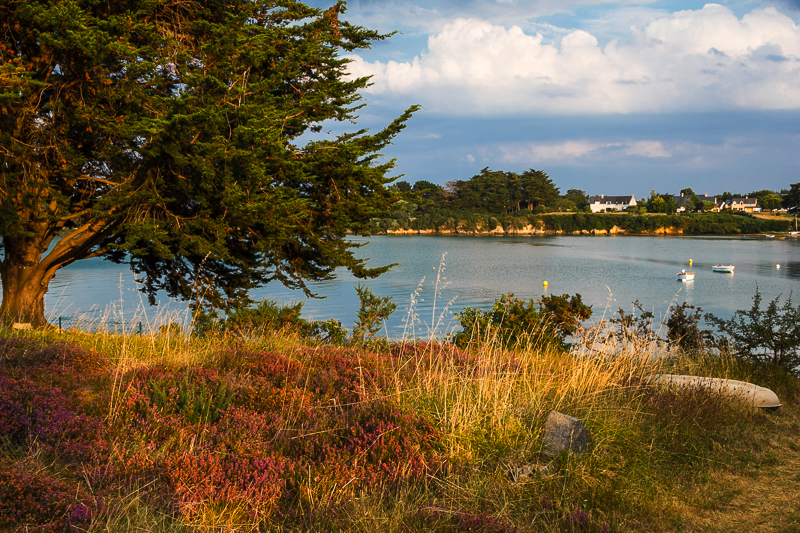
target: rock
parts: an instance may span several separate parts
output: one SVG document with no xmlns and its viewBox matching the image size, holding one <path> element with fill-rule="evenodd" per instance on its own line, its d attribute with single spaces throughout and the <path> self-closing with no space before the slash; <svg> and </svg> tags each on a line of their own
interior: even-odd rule
<svg viewBox="0 0 800 533">
<path fill-rule="evenodd" d="M 576 454 L 581 454 L 588 449 L 591 443 L 591 434 L 581 421 L 575 418 L 555 411 L 550 411 L 544 427 L 544 434 L 545 450 L 547 454 L 554 456 L 559 455 L 563 450 L 567 449 Z"/>
<path fill-rule="evenodd" d="M 542 476 L 550 475 L 552 468 L 551 464 L 530 464 L 520 467 L 510 468 L 507 473 L 510 480 L 515 483 L 523 482 L 530 478 L 535 474 Z"/>
<path fill-rule="evenodd" d="M 32 327 L 31 323 L 15 323 L 11 326 L 13 330 L 30 330 L 33 328 Z"/>
</svg>

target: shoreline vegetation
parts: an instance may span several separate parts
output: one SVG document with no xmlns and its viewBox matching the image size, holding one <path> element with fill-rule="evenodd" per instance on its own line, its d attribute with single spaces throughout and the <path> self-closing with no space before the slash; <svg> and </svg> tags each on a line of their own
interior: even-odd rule
<svg viewBox="0 0 800 533">
<path fill-rule="evenodd" d="M 370 223 L 370 234 L 401 235 L 466 235 L 470 236 L 489 235 L 717 235 L 752 235 L 770 233 L 785 233 L 793 229 L 792 220 L 788 218 L 762 218 L 747 214 L 709 213 L 674 215 L 661 214 L 565 213 L 520 215 L 520 213 L 506 215 L 471 212 L 445 212 L 412 217 L 408 216 L 374 219 Z"/>
<path fill-rule="evenodd" d="M 361 310 L 352 336 L 300 320 L 297 308 L 267 303 L 240 311 L 198 334 L 195 328 L 170 322 L 140 334 L 0 328 L 0 529 L 12 531 L 155 532 L 173 533 L 195 531 L 399 532 L 420 531 L 439 533 L 794 531 L 800 523 L 796 499 L 800 486 L 794 467 L 800 459 L 800 383 L 790 370 L 797 361 L 799 307 L 774 301 L 764 308 L 757 293 L 751 309 L 716 325 L 730 341 L 719 342 L 699 327 L 700 309 L 678 305 L 662 325 L 638 305 L 588 332 L 579 326 L 591 313 L 576 294 L 526 302 L 504 295 L 490 311 L 471 310 L 459 316 L 464 331 L 453 339 L 386 341 L 376 335 L 382 316 L 393 311 L 390 300 L 360 287 Z M 772 389 L 784 405 L 773 413 L 702 388 L 672 389 L 653 385 L 652 374 L 684 374 L 741 380 Z M 551 410 L 578 418 L 591 432 L 591 446 L 583 453 L 548 454 L 542 430 Z M 756 327 L 777 323 L 789 333 L 777 341 Z M 767 361 L 751 343 L 769 345 L 775 356 Z M 566 345 L 567 334 L 581 341 Z M 508 472 L 531 472 L 522 479 Z"/>
</svg>

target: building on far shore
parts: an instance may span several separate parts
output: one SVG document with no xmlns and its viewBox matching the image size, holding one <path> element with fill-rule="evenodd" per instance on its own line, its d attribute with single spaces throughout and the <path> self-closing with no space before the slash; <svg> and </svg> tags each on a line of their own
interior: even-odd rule
<svg viewBox="0 0 800 533">
<path fill-rule="evenodd" d="M 593 213 L 614 211 L 622 211 L 631 206 L 636 206 L 637 202 L 633 195 L 627 196 L 614 196 L 600 195 L 598 196 L 589 196 L 588 199 L 589 205 Z"/>
<path fill-rule="evenodd" d="M 750 198 L 746 196 L 745 198 L 735 197 L 728 200 L 723 203 L 721 209 L 729 209 L 733 211 L 742 211 L 751 213 L 756 212 L 761 212 L 761 208 L 758 204 L 757 198 Z"/>
<path fill-rule="evenodd" d="M 677 206 L 676 212 L 678 213 L 687 211 L 686 205 L 689 200 L 694 197 L 682 193 L 679 195 L 672 195 L 675 201 Z M 718 204 L 715 196 L 710 196 L 706 194 L 701 195 L 694 195 L 702 202 L 710 202 L 714 204 L 713 211 L 717 212 L 722 209 L 722 203 Z"/>
</svg>

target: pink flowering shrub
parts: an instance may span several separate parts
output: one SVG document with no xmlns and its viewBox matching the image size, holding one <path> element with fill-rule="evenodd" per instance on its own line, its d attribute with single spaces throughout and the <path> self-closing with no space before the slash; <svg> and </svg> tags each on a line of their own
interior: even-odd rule
<svg viewBox="0 0 800 533">
<path fill-rule="evenodd" d="M 80 531 L 86 529 L 94 516 L 98 516 L 103 511 L 103 502 L 92 495 L 80 480 L 66 481 L 55 476 L 38 465 L 25 460 L 16 461 L 6 458 L 0 458 L 0 529 L 11 528 L 18 531 L 46 532 Z"/>
</svg>

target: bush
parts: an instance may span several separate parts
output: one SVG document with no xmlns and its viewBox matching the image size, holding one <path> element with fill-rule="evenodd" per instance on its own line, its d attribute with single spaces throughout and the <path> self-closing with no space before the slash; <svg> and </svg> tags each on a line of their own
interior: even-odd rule
<svg viewBox="0 0 800 533">
<path fill-rule="evenodd" d="M 753 298 L 753 304 L 750 310 L 737 310 L 730 320 L 723 320 L 709 313 L 705 315 L 705 319 L 717 327 L 724 336 L 721 344 L 728 347 L 734 355 L 741 358 L 777 366 L 796 374 L 800 374 L 800 306 L 793 308 L 791 294 L 781 307 L 779 303 L 779 296 L 772 300 L 765 310 L 761 310 L 762 297 L 758 289 Z"/>
<path fill-rule="evenodd" d="M 580 321 L 588 319 L 591 315 L 591 307 L 583 305 L 580 294 L 544 297 L 538 301 L 538 310 L 533 300 L 526 302 L 514 297 L 513 292 L 498 299 L 491 310 L 485 311 L 478 308 L 465 307 L 456 316 L 463 330 L 455 335 L 454 340 L 457 346 L 462 347 L 471 342 L 480 343 L 497 338 L 501 345 L 508 347 L 527 342 L 541 342 L 563 346 L 566 337 L 575 333 L 580 325 Z"/>
<path fill-rule="evenodd" d="M 357 320 L 353 332 L 353 339 L 358 342 L 365 342 L 373 340 L 375 336 L 382 326 L 384 322 L 397 309 L 397 304 L 392 301 L 392 296 L 383 296 L 374 294 L 368 285 L 360 283 L 354 287 L 358 295 L 360 303 L 360 307 L 357 313 Z"/>
<path fill-rule="evenodd" d="M 711 330 L 700 330 L 699 325 L 702 315 L 702 308 L 693 306 L 685 302 L 683 304 L 670 306 L 669 316 L 665 323 L 668 329 L 667 338 L 670 342 L 677 344 L 682 349 L 687 352 L 697 352 L 701 350 L 712 342 L 712 334 Z"/>
</svg>

